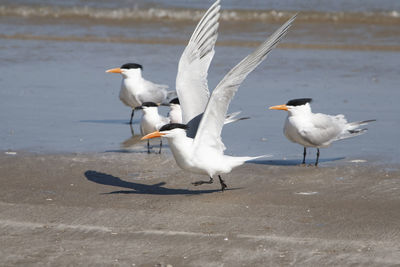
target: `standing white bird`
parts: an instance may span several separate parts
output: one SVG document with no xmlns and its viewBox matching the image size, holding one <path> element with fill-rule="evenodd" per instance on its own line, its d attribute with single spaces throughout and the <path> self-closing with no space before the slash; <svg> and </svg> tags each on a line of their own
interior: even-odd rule
<svg viewBox="0 0 400 267">
<path fill-rule="evenodd" d="M 359 129 L 360 127 L 376 120 L 370 120 L 348 123 L 343 114 L 334 116 L 318 113 L 312 113 L 310 103 L 313 100 L 310 98 L 304 98 L 300 99 L 293 99 L 282 105 L 273 106 L 268 109 L 281 110 L 285 110 L 289 112 L 284 125 L 284 135 L 291 141 L 299 144 L 304 147 L 302 164 L 305 164 L 306 152 L 307 147 L 317 147 L 317 155 L 315 163 L 317 167 L 320 153 L 319 148 L 328 147 L 334 141 L 356 136 L 360 135 L 366 132 L 367 128 Z"/>
<path fill-rule="evenodd" d="M 170 123 L 182 123 L 182 112 L 180 107 L 180 103 L 178 98 L 173 98 L 169 103 L 170 110 L 168 114 L 168 117 L 170 121 Z"/>
<path fill-rule="evenodd" d="M 158 130 L 164 125 L 169 123 L 169 119 L 163 116 L 158 113 L 158 106 L 156 103 L 150 102 L 144 102 L 141 107 L 143 114 L 141 120 L 140 126 L 141 134 L 144 136 L 148 134 Z M 150 153 L 150 147 L 149 140 L 147 140 L 147 145 L 148 153 Z M 159 153 L 161 153 L 162 145 L 162 139 L 160 139 L 160 146 Z"/>
<path fill-rule="evenodd" d="M 213 51 L 216 35 L 210 25 L 216 16 L 214 11 L 219 2 L 218 0 L 207 12 L 200 22 L 182 56 L 190 51 L 191 56 L 180 60 L 177 81 L 177 90 L 183 112 L 184 122 L 191 118 L 188 124 L 166 124 L 158 130 L 143 137 L 142 140 L 158 137 L 166 137 L 178 166 L 192 172 L 210 176 L 210 181 L 196 181 L 194 185 L 213 182 L 213 176 L 218 175 L 222 191 L 227 187 L 220 175 L 231 172 L 232 169 L 241 165 L 245 162 L 261 157 L 235 157 L 224 155 L 225 147 L 221 140 L 221 134 L 229 104 L 240 85 L 249 73 L 255 69 L 268 55 L 286 33 L 294 20 L 295 16 L 290 19 L 269 38 L 231 70 L 220 82 L 214 90 L 210 98 L 200 91 L 208 90 L 206 76 L 200 74 L 207 73 L 208 65 L 200 62 L 206 58 L 211 61 L 210 55 Z M 206 101 L 204 110 L 201 106 L 198 110 L 188 109 L 186 102 L 194 103 L 187 98 L 197 97 L 202 101 Z M 192 138 L 190 132 L 195 120 L 201 120 Z M 185 70 L 181 68 L 183 64 L 190 69 Z M 184 94 L 182 90 L 188 90 Z"/>
<path fill-rule="evenodd" d="M 142 65 L 135 63 L 128 63 L 123 65 L 119 68 L 110 69 L 105 72 L 110 73 L 120 73 L 123 77 L 119 96 L 120 100 L 127 106 L 131 107 L 132 109 L 130 121 L 131 125 L 134 114 L 134 110 L 141 106 L 145 102 L 164 103 L 169 97 L 173 97 L 175 95 L 175 91 L 167 91 L 168 86 L 166 85 L 156 84 L 143 78 L 142 73 L 143 68 Z"/>
</svg>

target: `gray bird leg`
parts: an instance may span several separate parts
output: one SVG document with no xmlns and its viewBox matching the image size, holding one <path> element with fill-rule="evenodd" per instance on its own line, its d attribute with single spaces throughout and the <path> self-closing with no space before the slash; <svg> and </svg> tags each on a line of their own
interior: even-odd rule
<svg viewBox="0 0 400 267">
<path fill-rule="evenodd" d="M 224 191 L 227 186 L 224 181 L 221 177 L 222 176 L 218 175 L 221 186 L 221 191 Z"/>
<path fill-rule="evenodd" d="M 315 164 L 316 167 L 318 164 L 320 153 L 319 148 L 317 148 L 317 156 Z"/>
</svg>

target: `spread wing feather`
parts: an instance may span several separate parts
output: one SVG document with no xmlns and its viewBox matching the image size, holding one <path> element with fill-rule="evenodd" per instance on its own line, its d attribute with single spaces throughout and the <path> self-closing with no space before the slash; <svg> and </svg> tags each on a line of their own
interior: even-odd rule
<svg viewBox="0 0 400 267">
<path fill-rule="evenodd" d="M 217 33 L 219 25 L 218 21 L 220 16 L 220 1 L 217 0 L 207 11 L 196 27 L 179 61 L 178 72 L 176 80 L 176 90 L 180 101 L 182 112 L 182 122 L 186 124 L 195 117 L 204 112 L 209 98 L 209 93 L 207 77 L 210 64 L 214 54 L 214 48 L 217 38 Z"/>
<path fill-rule="evenodd" d="M 251 54 L 246 57 L 229 72 L 221 81 L 214 90 L 210 98 L 200 123 L 194 142 L 195 152 L 197 147 L 202 146 L 210 146 L 222 152 L 223 154 L 224 146 L 221 140 L 221 133 L 228 107 L 235 93 L 238 89 L 240 85 L 249 73 L 255 69 L 267 56 L 270 51 L 277 45 L 287 32 L 296 17 L 296 14 L 284 24 L 276 31 Z"/>
</svg>

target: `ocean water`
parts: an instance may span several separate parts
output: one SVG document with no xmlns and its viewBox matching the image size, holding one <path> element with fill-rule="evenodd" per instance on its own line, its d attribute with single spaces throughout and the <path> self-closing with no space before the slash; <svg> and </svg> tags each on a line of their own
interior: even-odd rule
<svg viewBox="0 0 400 267">
<path fill-rule="evenodd" d="M 179 58 L 197 22 L 212 1 L 108 1 L 2 0 L 0 4 L 0 145 L 0 150 L 22 150 L 45 153 L 122 151 L 120 152 L 145 152 L 145 143 L 131 133 L 139 133 L 140 111 L 136 113 L 133 128 L 128 125 L 130 110 L 119 101 L 118 96 L 121 76 L 106 74 L 105 70 L 131 61 L 143 64 L 145 78 L 174 87 Z M 313 111 L 331 114 L 345 114 L 349 121 L 377 119 L 375 123 L 370 124 L 368 134 L 334 143 L 330 148 L 321 150 L 321 162 L 333 162 L 337 159 L 363 159 L 376 162 L 400 162 L 400 150 L 397 144 L 400 128 L 399 88 L 400 80 L 400 1 L 363 1 L 359 0 L 335 1 L 252 1 L 222 1 L 222 13 L 219 38 L 209 75 L 209 84 L 211 90 L 227 72 L 294 13 L 299 12 L 298 18 L 281 44 L 243 83 L 231 104 L 230 111 L 240 111 L 251 119 L 224 127 L 223 138 L 228 154 L 235 155 L 273 154 L 272 160 L 301 160 L 303 148 L 286 140 L 282 133 L 285 112 L 267 110 L 268 106 L 286 103 L 290 98 L 313 97 Z M 315 158 L 314 149 L 309 152 L 311 162 Z M 160 113 L 166 114 L 169 110 L 162 106 Z"/>
</svg>

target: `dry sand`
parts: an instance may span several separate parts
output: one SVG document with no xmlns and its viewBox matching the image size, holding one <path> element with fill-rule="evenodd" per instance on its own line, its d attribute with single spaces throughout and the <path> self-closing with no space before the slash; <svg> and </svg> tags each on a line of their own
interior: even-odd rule
<svg viewBox="0 0 400 267">
<path fill-rule="evenodd" d="M 0 266 L 7 266 L 67 266 L 87 265 L 96 266 L 247 266 L 314 266 L 329 265 L 344 266 L 357 265 L 380 266 L 400 266 L 400 172 L 398 166 L 379 166 L 347 162 L 338 166 L 319 167 L 279 166 L 264 164 L 246 164 L 224 177 L 230 190 L 219 193 L 219 183 L 194 187 L 190 183 L 201 178 L 178 169 L 171 155 L 119 153 L 54 155 L 31 155 L 18 152 L 16 156 L 3 153 L 0 157 L 0 177 L 1 181 L 0 204 Z"/>
</svg>

